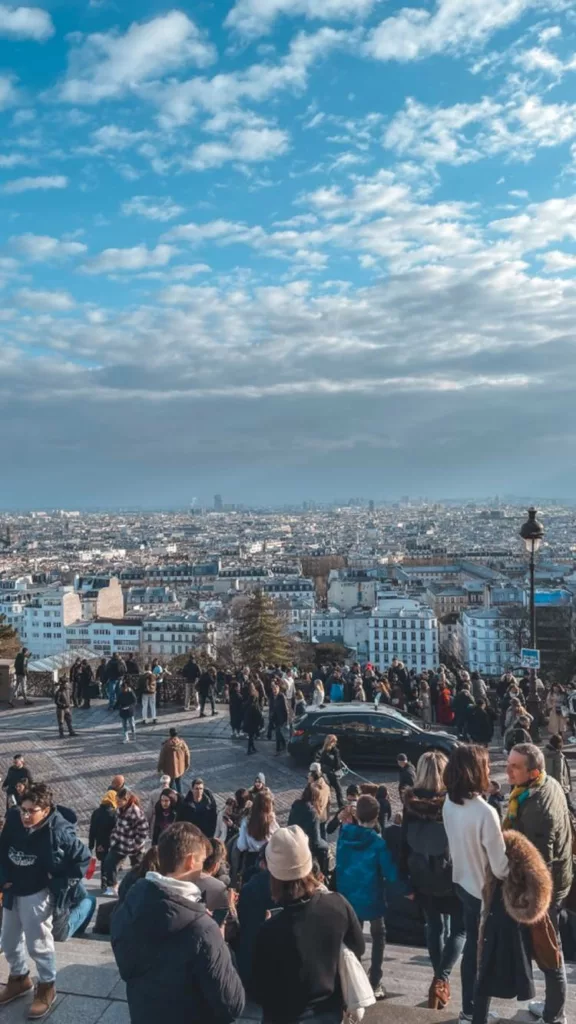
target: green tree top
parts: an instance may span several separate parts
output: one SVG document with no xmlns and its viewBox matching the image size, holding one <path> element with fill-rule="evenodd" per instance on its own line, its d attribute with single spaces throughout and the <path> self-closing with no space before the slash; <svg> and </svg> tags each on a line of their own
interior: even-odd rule
<svg viewBox="0 0 576 1024">
<path fill-rule="evenodd" d="M 291 647 L 282 618 L 278 614 L 272 598 L 258 589 L 246 602 L 238 617 L 237 644 L 243 663 L 250 666 L 254 666 L 261 662 L 267 664 L 285 663 L 291 659 Z"/>
</svg>

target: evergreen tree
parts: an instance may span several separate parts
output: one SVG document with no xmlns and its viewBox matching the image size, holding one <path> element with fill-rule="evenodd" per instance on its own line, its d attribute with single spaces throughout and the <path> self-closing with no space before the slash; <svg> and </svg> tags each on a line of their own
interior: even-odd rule
<svg viewBox="0 0 576 1024">
<path fill-rule="evenodd" d="M 261 662 L 268 664 L 284 663 L 289 661 L 291 656 L 290 641 L 286 634 L 284 623 L 278 614 L 271 598 L 258 589 L 247 601 L 239 615 L 236 641 L 243 663 L 252 667 Z"/>
<path fill-rule="evenodd" d="M 0 658 L 7 659 L 13 658 L 18 652 L 21 646 L 17 632 L 7 623 L 5 616 L 0 615 Z"/>
</svg>

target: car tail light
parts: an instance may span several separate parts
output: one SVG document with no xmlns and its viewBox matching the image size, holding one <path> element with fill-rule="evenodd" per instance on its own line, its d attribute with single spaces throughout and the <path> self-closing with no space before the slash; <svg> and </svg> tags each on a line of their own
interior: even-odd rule
<svg viewBox="0 0 576 1024">
<path fill-rule="evenodd" d="M 304 729 L 294 729 L 292 733 L 293 736 L 300 736 L 304 735 Z"/>
</svg>

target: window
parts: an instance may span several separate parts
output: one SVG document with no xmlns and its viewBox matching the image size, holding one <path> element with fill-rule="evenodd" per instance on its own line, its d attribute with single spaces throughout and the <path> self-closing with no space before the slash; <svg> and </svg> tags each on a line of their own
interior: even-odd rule
<svg viewBox="0 0 576 1024">
<path fill-rule="evenodd" d="M 342 731 L 346 734 L 359 734 L 372 733 L 375 731 L 371 716 L 354 718 L 344 717 L 343 726 Z"/>
<path fill-rule="evenodd" d="M 420 648 L 420 649 L 423 654 L 426 650 L 426 645 L 423 643 L 421 643 Z"/>
<path fill-rule="evenodd" d="M 416 632 L 414 631 L 412 631 L 411 636 L 411 638 L 413 641 L 416 640 Z"/>
<path fill-rule="evenodd" d="M 396 631 L 394 631 L 392 635 L 392 639 L 395 640 L 399 639 L 398 638 L 398 635 Z"/>
<path fill-rule="evenodd" d="M 395 618 L 392 622 L 392 624 L 393 628 L 397 628 L 398 622 Z"/>
<path fill-rule="evenodd" d="M 415 629 L 417 624 L 416 621 L 417 620 L 411 620 L 411 628 L 414 629 Z"/>
<path fill-rule="evenodd" d="M 312 723 L 316 731 L 328 734 L 333 732 L 335 733 L 340 729 L 342 722 L 341 716 L 333 716 L 324 715 L 319 717 Z"/>
<path fill-rule="evenodd" d="M 383 646 L 383 650 L 386 652 L 388 652 L 389 648 L 389 644 L 386 642 L 384 642 Z"/>
<path fill-rule="evenodd" d="M 401 620 L 401 626 L 404 630 L 406 627 L 406 620 L 402 619 L 404 620 Z"/>
<path fill-rule="evenodd" d="M 46 632 L 44 635 L 46 639 L 51 639 L 52 637 L 52 633 L 50 632 Z"/>
<path fill-rule="evenodd" d="M 411 650 L 414 654 L 415 653 L 417 648 L 415 643 L 412 643 L 411 646 Z"/>
<path fill-rule="evenodd" d="M 423 641 L 425 640 L 425 632 L 423 631 L 421 631 L 420 636 L 420 640 Z"/>
<path fill-rule="evenodd" d="M 404 632 L 402 632 L 402 637 L 401 637 L 404 642 L 407 638 L 407 634 L 404 630 Z"/>
<path fill-rule="evenodd" d="M 409 731 L 409 724 L 383 714 L 374 714 L 370 716 L 374 725 L 374 732 L 384 737 L 394 738 L 406 735 Z"/>
</svg>

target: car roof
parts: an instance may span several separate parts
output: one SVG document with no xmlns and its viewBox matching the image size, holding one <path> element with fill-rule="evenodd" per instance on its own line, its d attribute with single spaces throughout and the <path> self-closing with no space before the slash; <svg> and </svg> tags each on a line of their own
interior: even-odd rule
<svg viewBox="0 0 576 1024">
<path fill-rule="evenodd" d="M 379 713 L 405 721 L 411 721 L 408 717 L 400 712 L 396 709 L 389 706 L 380 704 L 377 706 L 369 702 L 356 701 L 358 702 L 344 702 L 332 703 L 315 708 L 308 706 L 307 713 L 332 714 L 336 713 L 339 714 L 352 713 L 356 714 L 363 712 L 372 714 Z"/>
</svg>

